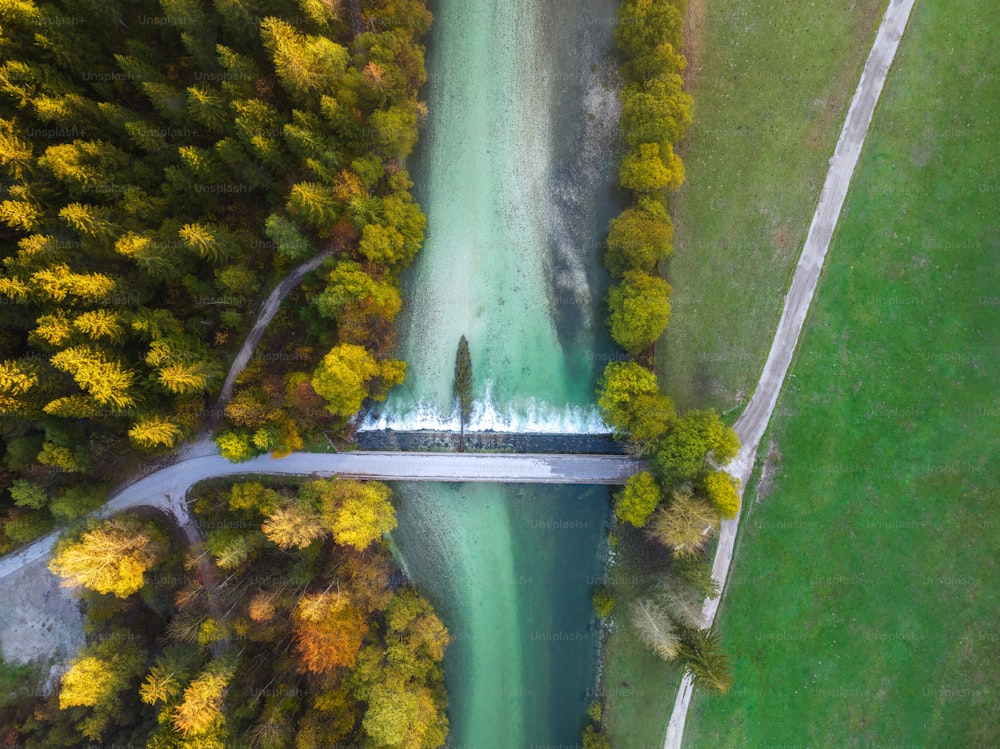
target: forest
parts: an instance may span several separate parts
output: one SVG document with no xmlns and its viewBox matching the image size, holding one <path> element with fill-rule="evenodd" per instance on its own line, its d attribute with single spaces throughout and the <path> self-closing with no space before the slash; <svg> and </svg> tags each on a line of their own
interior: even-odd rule
<svg viewBox="0 0 1000 749">
<path fill-rule="evenodd" d="M 323 749 L 335 746 L 439 747 L 448 733 L 442 659 L 450 637 L 428 602 L 402 578 L 381 535 L 397 525 L 387 485 L 336 479 L 305 482 L 301 485 L 217 482 L 194 489 L 192 507 L 204 542 L 188 549 L 179 534 L 154 517 L 124 515 L 78 528 L 60 541 L 49 566 L 69 586 L 81 591 L 86 613 L 87 642 L 50 697 L 35 696 L 30 678 L 0 697 L 0 745 L 42 749 L 82 746 L 87 741 L 113 746 L 146 746 L 152 749 L 245 747 Z"/>
<path fill-rule="evenodd" d="M 421 39 L 432 19 L 421 0 L 369 0 L 352 4 L 307 0 L 161 0 L 67 0 L 61 3 L 14 0 L 0 4 L 0 203 L 0 402 L 2 553 L 98 507 L 115 481 L 157 464 L 173 447 L 212 428 L 223 454 L 235 461 L 337 439 L 366 398 L 381 398 L 405 373 L 405 363 L 391 358 L 400 299 L 398 278 L 421 244 L 425 223 L 402 160 L 412 148 L 427 110 L 416 94 L 426 78 Z M 281 310 L 227 402 L 216 401 L 225 371 L 248 331 L 263 296 L 297 265 L 316 256 L 324 261 L 296 293 L 295 312 Z"/>
<path fill-rule="evenodd" d="M 404 165 L 427 111 L 417 95 L 426 78 L 422 40 L 432 16 L 420 0 L 216 0 L 66 0 L 62 2 L 0 1 L 0 340 L 0 554 L 67 524 L 49 568 L 80 593 L 87 643 L 53 689 L 31 668 L 0 664 L 0 744 L 42 748 L 93 744 L 174 747 L 441 747 L 448 733 L 442 659 L 450 637 L 428 602 L 404 580 L 382 538 L 396 523 L 388 486 L 332 479 L 301 484 L 221 483 L 201 487 L 190 496 L 196 527 L 177 529 L 155 514 L 88 519 L 115 483 L 163 464 L 180 443 L 213 431 L 222 454 L 233 460 L 344 441 L 350 416 L 403 380 L 405 364 L 391 357 L 401 300 L 397 281 L 423 241 L 425 222 Z M 303 262 L 321 260 L 277 315 L 228 398 L 219 398 L 223 379 L 266 294 Z"/>
</svg>

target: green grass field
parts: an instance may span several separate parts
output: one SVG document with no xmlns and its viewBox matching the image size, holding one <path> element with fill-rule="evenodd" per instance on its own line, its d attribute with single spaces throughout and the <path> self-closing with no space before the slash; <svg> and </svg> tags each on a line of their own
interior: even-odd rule
<svg viewBox="0 0 1000 749">
<path fill-rule="evenodd" d="M 676 226 L 675 249 L 666 269 L 673 288 L 673 314 L 669 328 L 657 348 L 658 369 L 664 376 L 665 389 L 682 408 L 713 406 L 724 412 L 751 394 L 764 363 L 787 291 L 846 111 L 886 4 L 885 0 L 750 1 L 714 0 L 706 4 L 702 29 L 693 40 L 700 52 L 693 55 L 695 118 L 681 152 L 687 171 L 687 182 L 672 204 Z"/>
<path fill-rule="evenodd" d="M 666 389 L 683 407 L 714 405 L 725 411 L 736 403 L 740 388 L 748 394 L 763 364 L 780 312 L 780 304 L 818 199 L 827 164 L 886 0 L 860 0 L 851 6 L 828 0 L 806 7 L 792 0 L 771 3 L 719 0 L 706 6 L 692 0 L 690 20 L 705 19 L 693 37 L 692 69 L 702 70 L 694 79 L 695 121 L 682 148 L 689 179 L 672 207 L 678 226 L 668 276 L 674 285 L 672 322 L 658 349 L 658 368 Z M 631 634 L 626 612 L 632 600 L 647 590 L 635 580 L 646 580 L 657 567 L 641 557 L 639 544 L 623 542 L 609 575 L 619 581 L 618 626 L 610 637 L 604 661 L 608 704 L 606 723 L 615 747 L 644 749 L 660 746 L 679 681 L 679 668 L 658 661 Z"/>
<path fill-rule="evenodd" d="M 733 569 L 720 614 L 723 639 L 735 659 L 736 687 L 725 699 L 696 696 L 689 719 L 686 747 L 988 747 L 1000 745 L 1000 619 L 998 615 L 1000 539 L 1000 397 L 997 374 L 1000 370 L 1000 159 L 996 143 L 1000 113 L 1000 61 L 994 49 L 1000 21 L 988 0 L 918 1 L 873 125 L 833 246 L 806 334 L 769 434 L 781 455 L 770 492 L 746 508 Z"/>
</svg>

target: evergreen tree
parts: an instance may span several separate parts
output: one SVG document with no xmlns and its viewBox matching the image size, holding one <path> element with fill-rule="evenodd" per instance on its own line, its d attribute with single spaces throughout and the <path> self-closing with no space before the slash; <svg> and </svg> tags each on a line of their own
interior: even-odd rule
<svg viewBox="0 0 1000 749">
<path fill-rule="evenodd" d="M 717 629 L 713 627 L 706 629 L 691 629 L 685 631 L 679 653 L 685 664 L 686 671 L 691 675 L 697 688 L 722 694 L 728 693 L 734 682 L 729 658 L 723 650 Z"/>
<path fill-rule="evenodd" d="M 458 400 L 460 419 L 460 452 L 465 450 L 464 438 L 465 426 L 471 415 L 473 402 L 472 393 L 472 368 L 470 351 L 466 336 L 462 334 L 456 355 L 454 382 L 454 396 Z"/>
</svg>

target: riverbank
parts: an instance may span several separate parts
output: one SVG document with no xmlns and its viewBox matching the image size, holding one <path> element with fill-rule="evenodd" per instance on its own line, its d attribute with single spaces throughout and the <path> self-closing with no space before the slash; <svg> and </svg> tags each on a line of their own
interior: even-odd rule
<svg viewBox="0 0 1000 749">
<path fill-rule="evenodd" d="M 687 38 L 701 47 L 688 57 L 696 62 L 687 77 L 695 82 L 695 116 L 681 151 L 688 178 L 671 203 L 675 226 L 674 251 L 666 266 L 666 278 L 673 286 L 671 323 L 657 347 L 657 367 L 665 388 L 680 409 L 713 407 L 722 413 L 748 400 L 766 358 L 787 290 L 851 96 L 872 43 L 887 0 L 863 0 L 850 4 L 829 0 L 806 4 L 792 0 L 772 2 L 718 0 L 702 18 L 699 3 L 690 4 L 687 24 L 695 29 Z"/>
</svg>

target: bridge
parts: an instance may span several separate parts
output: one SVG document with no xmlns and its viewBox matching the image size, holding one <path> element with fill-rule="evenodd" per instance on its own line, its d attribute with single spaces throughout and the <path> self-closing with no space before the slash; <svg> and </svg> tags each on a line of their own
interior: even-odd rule
<svg viewBox="0 0 1000 749">
<path fill-rule="evenodd" d="M 333 454 L 296 453 L 278 460 L 265 456 L 250 462 L 234 466 L 234 473 L 250 471 L 266 473 L 307 474 L 315 473 L 362 479 L 397 481 L 588 484 L 622 485 L 631 475 L 645 468 L 644 462 L 624 455 L 512 453 L 470 453 L 355 451 Z"/>
</svg>

